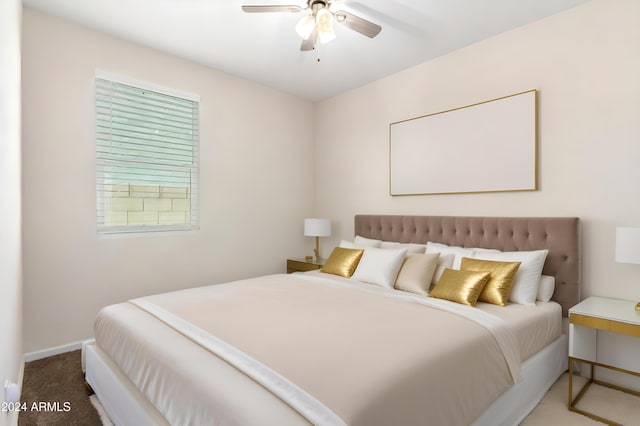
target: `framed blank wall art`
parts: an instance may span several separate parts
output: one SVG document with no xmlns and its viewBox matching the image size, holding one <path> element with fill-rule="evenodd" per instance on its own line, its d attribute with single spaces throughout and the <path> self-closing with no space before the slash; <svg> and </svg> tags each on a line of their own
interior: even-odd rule
<svg viewBox="0 0 640 426">
<path fill-rule="evenodd" d="M 516 191 L 531 191 L 537 189 L 537 90 L 520 93 L 470 105 L 396 122 L 390 124 L 390 195 L 402 195 Z"/>
</svg>

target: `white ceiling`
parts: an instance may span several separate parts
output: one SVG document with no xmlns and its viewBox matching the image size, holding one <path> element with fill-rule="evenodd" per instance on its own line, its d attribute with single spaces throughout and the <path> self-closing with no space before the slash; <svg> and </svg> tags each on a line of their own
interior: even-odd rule
<svg viewBox="0 0 640 426">
<path fill-rule="evenodd" d="M 315 101 L 325 99 L 339 93 L 362 85 L 489 37 L 581 4 L 586 0 L 335 0 L 334 8 L 345 10 L 381 25 L 383 31 L 373 40 L 336 24 L 337 39 L 319 48 L 320 63 L 315 52 L 300 52 L 300 39 L 294 31 L 295 24 L 308 12 L 288 13 L 246 14 L 241 9 L 242 5 L 264 5 L 269 4 L 306 6 L 306 0 L 23 0 L 24 5 L 154 48 Z"/>
</svg>

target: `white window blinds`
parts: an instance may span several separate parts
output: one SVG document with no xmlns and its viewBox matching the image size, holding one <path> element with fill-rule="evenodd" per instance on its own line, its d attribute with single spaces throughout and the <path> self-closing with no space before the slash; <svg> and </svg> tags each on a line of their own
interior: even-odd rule
<svg viewBox="0 0 640 426">
<path fill-rule="evenodd" d="M 198 228 L 198 144 L 199 138 L 198 101 L 114 81 L 99 76 L 95 78 L 96 110 L 96 152 L 97 220 L 99 234 L 156 231 L 189 230 Z"/>
</svg>

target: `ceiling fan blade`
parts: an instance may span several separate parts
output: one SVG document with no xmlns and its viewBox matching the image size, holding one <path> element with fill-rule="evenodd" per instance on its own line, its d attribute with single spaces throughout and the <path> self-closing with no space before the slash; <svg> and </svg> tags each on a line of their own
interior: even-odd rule
<svg viewBox="0 0 640 426">
<path fill-rule="evenodd" d="M 370 38 L 374 38 L 381 30 L 381 26 L 380 26 L 365 19 L 341 10 L 334 12 L 336 22 L 364 35 Z"/>
<path fill-rule="evenodd" d="M 300 49 L 302 51 L 310 51 L 314 49 L 316 40 L 317 38 L 317 29 L 315 26 L 311 34 L 307 39 L 303 39 Z"/>
<path fill-rule="evenodd" d="M 280 12 L 290 12 L 294 13 L 303 10 L 300 6 L 294 5 L 243 5 L 242 8 L 243 11 L 249 13 L 257 13 Z"/>
</svg>

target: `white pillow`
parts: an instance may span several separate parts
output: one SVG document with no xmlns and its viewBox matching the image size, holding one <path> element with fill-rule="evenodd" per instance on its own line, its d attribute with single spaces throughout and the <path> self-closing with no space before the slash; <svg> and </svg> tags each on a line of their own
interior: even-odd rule
<svg viewBox="0 0 640 426">
<path fill-rule="evenodd" d="M 446 268 L 452 268 L 455 256 L 452 252 L 447 254 L 440 254 L 438 261 L 438 264 L 434 273 L 432 281 L 432 285 L 435 285 L 438 281 Z"/>
<path fill-rule="evenodd" d="M 541 275 L 538 287 L 537 300 L 545 302 L 549 302 L 550 301 L 555 289 L 555 277 L 545 275 Z"/>
<path fill-rule="evenodd" d="M 353 242 L 345 240 L 341 240 L 339 246 L 339 247 L 343 248 L 354 249 L 362 249 L 366 248 L 366 246 L 361 244 L 356 244 Z"/>
<path fill-rule="evenodd" d="M 362 246 L 380 247 L 382 241 L 380 240 L 371 239 L 356 235 L 354 239 L 354 244 Z"/>
<path fill-rule="evenodd" d="M 523 251 L 490 253 L 481 253 L 473 256 L 473 258 L 497 261 L 505 261 L 509 262 L 520 261 L 521 264 L 515 276 L 513 286 L 509 297 L 509 301 L 520 304 L 529 305 L 535 304 L 538 292 L 538 285 L 548 250 Z"/>
<path fill-rule="evenodd" d="M 473 248 L 475 254 L 486 253 L 500 253 L 501 251 L 496 249 L 482 248 Z"/>
<path fill-rule="evenodd" d="M 426 244 L 408 243 L 390 242 L 382 241 L 380 247 L 386 249 L 390 249 L 407 248 L 408 253 L 416 253 L 421 254 L 425 253 L 426 249 Z"/>
<path fill-rule="evenodd" d="M 407 253 L 407 249 L 402 249 L 396 250 L 367 247 L 364 252 L 352 277 L 354 279 L 367 283 L 380 285 L 384 287 L 392 289 L 401 266 Z"/>
<path fill-rule="evenodd" d="M 454 254 L 454 260 L 451 268 L 459 270 L 461 263 L 461 259 L 464 257 L 473 257 L 474 251 L 472 248 L 465 248 L 457 246 L 450 246 L 443 244 L 439 243 L 427 242 L 426 247 L 426 253 L 434 253 L 438 252 L 441 255 Z"/>
</svg>

